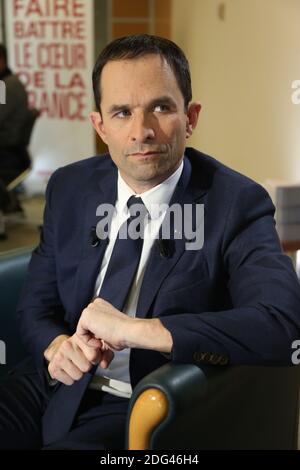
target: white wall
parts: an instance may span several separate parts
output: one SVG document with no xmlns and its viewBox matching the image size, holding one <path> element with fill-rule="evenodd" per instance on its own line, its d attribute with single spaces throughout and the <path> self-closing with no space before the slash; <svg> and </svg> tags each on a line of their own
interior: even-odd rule
<svg viewBox="0 0 300 470">
<path fill-rule="evenodd" d="M 223 2 L 216 0 L 173 0 L 172 27 L 173 38 L 185 51 L 191 64 L 194 98 L 201 101 L 203 108 L 198 130 L 190 143 L 208 153 L 215 156 L 230 166 L 259 181 L 269 178 L 292 180 L 300 180 L 300 106 L 291 103 L 292 82 L 300 77 L 300 0 L 227 0 Z M 225 17 L 222 21 L 218 15 L 218 7 L 221 3 L 225 4 Z"/>
<path fill-rule="evenodd" d="M 3 25 L 2 8 L 2 0 L 0 0 L 0 43 L 4 41 L 4 36 Z"/>
</svg>

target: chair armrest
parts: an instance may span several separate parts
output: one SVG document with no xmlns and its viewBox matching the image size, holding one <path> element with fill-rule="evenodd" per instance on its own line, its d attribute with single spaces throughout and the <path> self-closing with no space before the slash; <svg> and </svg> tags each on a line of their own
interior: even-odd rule
<svg viewBox="0 0 300 470">
<path fill-rule="evenodd" d="M 185 365 L 168 363 L 143 378 L 135 388 L 129 404 L 126 443 L 128 449 L 293 449 L 297 449 L 298 398 L 300 367 L 274 367 L 232 366 L 228 367 Z"/>
<path fill-rule="evenodd" d="M 17 322 L 16 313 L 17 304 L 19 299 L 27 269 L 32 253 L 33 247 L 28 247 L 9 251 L 0 255 L 0 339 L 5 345 L 6 353 L 5 364 L 1 364 L 1 357 L 0 360 L 0 376 L 4 376 L 12 366 L 24 359 L 27 355 L 21 339 Z"/>
</svg>

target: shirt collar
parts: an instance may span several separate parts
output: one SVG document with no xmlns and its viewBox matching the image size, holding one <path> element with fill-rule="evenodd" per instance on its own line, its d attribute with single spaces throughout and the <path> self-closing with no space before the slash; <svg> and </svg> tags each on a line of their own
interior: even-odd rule
<svg viewBox="0 0 300 470">
<path fill-rule="evenodd" d="M 122 177 L 118 170 L 118 194 L 116 208 L 118 212 L 124 211 L 124 212 L 128 213 L 127 204 L 128 199 L 133 195 L 141 198 L 150 215 L 151 219 L 160 218 L 161 212 L 157 210 L 158 205 L 165 204 L 169 204 L 171 198 L 182 173 L 183 167 L 183 159 L 180 165 L 165 181 L 143 193 L 138 195 L 129 187 Z"/>
</svg>

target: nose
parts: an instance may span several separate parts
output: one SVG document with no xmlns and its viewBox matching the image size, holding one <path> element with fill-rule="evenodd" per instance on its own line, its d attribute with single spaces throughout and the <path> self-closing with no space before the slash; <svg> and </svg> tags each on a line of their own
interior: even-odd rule
<svg viewBox="0 0 300 470">
<path fill-rule="evenodd" d="M 144 113 L 140 113 L 136 115 L 132 121 L 131 134 L 131 140 L 135 142 L 146 142 L 155 138 L 155 133 L 153 123 L 152 121 L 152 124 L 150 118 L 147 118 Z"/>
</svg>

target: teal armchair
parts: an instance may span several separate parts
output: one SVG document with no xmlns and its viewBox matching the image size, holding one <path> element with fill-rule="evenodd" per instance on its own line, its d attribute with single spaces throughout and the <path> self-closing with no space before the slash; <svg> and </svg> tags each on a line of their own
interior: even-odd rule
<svg viewBox="0 0 300 470">
<path fill-rule="evenodd" d="M 130 400 L 127 421 L 127 432 L 125 445 L 127 449 L 255 449 L 297 449 L 300 367 L 200 366 L 169 363 L 152 372 L 141 380 L 134 390 Z M 6 365 L 0 365 L 0 375 L 6 373 L 9 368 L 27 356 L 22 345 L 16 322 L 16 307 L 32 250 L 32 248 L 9 252 L 0 256 L 0 338 L 6 345 Z"/>
<path fill-rule="evenodd" d="M 5 375 L 12 366 L 27 356 L 21 340 L 16 320 L 16 308 L 20 295 L 24 278 L 32 252 L 32 247 L 10 251 L 0 255 L 0 339 L 5 346 L 5 359 L 4 364 L 0 362 L 0 376 Z"/>
<path fill-rule="evenodd" d="M 131 398 L 127 421 L 126 447 L 133 450 L 152 449 L 192 449 L 213 450 L 217 449 L 252 450 L 279 449 L 297 449 L 299 398 L 299 383 L 300 371 L 299 367 L 272 367 L 232 366 L 224 367 L 212 366 L 178 365 L 170 363 L 161 367 L 142 379 L 135 388 Z"/>
</svg>

